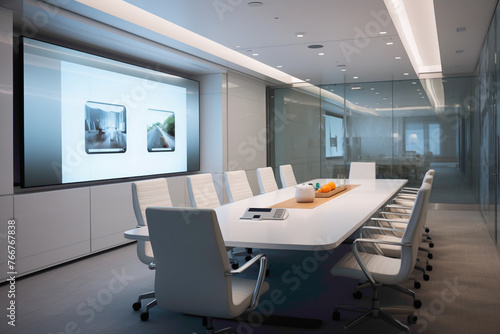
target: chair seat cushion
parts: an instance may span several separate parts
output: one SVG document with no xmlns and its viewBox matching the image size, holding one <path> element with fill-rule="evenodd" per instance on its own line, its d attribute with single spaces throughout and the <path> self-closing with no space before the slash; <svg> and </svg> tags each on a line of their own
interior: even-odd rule
<svg viewBox="0 0 500 334">
<path fill-rule="evenodd" d="M 238 315 L 243 313 L 250 304 L 255 287 L 256 283 L 256 280 L 246 279 L 232 278 L 232 293 L 234 308 L 231 313 L 235 313 L 234 317 L 238 316 Z M 269 288 L 269 284 L 264 281 L 261 290 L 261 294 L 265 293 Z"/>
<path fill-rule="evenodd" d="M 362 259 L 377 282 L 383 284 L 396 284 L 401 282 L 398 276 L 401 265 L 401 260 L 398 258 L 392 258 L 374 254 L 364 253 L 360 253 Z M 356 279 L 365 279 L 367 278 L 358 263 L 352 252 L 345 255 L 331 270 L 331 275 L 348 277 Z"/>
</svg>

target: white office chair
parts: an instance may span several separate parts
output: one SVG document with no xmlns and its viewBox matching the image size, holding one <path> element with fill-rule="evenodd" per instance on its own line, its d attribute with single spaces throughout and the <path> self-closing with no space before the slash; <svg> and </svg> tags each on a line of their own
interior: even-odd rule
<svg viewBox="0 0 500 334">
<path fill-rule="evenodd" d="M 242 170 L 235 171 L 229 171 L 224 174 L 225 178 L 226 188 L 229 202 L 233 202 L 248 198 L 253 197 L 253 193 L 252 191 L 246 175 L 246 172 Z"/>
<path fill-rule="evenodd" d="M 368 253 L 363 251 L 362 244 L 393 244 L 382 240 L 359 238 L 354 241 L 352 252 L 345 255 L 331 270 L 332 274 L 360 280 L 368 280 L 373 289 L 372 304 L 370 309 L 354 320 L 345 325 L 344 332 L 367 317 L 379 318 L 395 326 L 401 330 L 410 331 L 408 327 L 383 311 L 380 307 L 378 296 L 378 287 L 382 285 L 391 287 L 401 292 L 414 296 L 413 291 L 401 288 L 399 284 L 410 278 L 417 259 L 419 241 L 421 237 L 421 231 L 425 222 L 424 205 L 425 199 L 430 188 L 430 184 L 424 184 L 419 191 L 406 229 L 400 242 L 396 243 L 401 249 L 401 258 L 392 258 L 377 254 Z M 340 310 L 354 310 L 361 311 L 360 307 L 337 306 L 334 310 L 332 317 L 335 321 L 340 319 Z M 416 321 L 416 317 L 413 313 L 403 309 L 390 309 L 394 313 L 409 313 L 408 322 L 413 325 Z M 414 299 L 414 307 L 420 307 L 421 303 Z"/>
<path fill-rule="evenodd" d="M 267 258 L 262 253 L 237 270 L 231 270 L 217 218 L 215 211 L 211 209 L 179 208 L 147 208 L 146 213 L 149 224 L 150 238 L 155 255 L 156 266 L 155 285 L 156 296 L 159 307 L 186 314 L 202 316 L 207 333 L 213 333 L 212 318 L 234 318 L 247 311 L 253 310 L 257 306 L 261 294 L 267 291 L 269 287 L 268 283 L 264 281 L 267 264 Z M 260 266 L 257 280 L 232 278 L 239 274 L 259 260 Z M 144 312 L 140 318 L 145 321 L 149 318 L 149 313 Z M 225 329 L 221 331 L 228 333 L 230 329 Z"/>
<path fill-rule="evenodd" d="M 190 201 L 192 207 L 201 208 L 215 208 L 221 205 L 221 204 L 214 186 L 212 175 L 208 173 L 192 175 L 186 177 L 187 183 L 188 193 Z"/>
<path fill-rule="evenodd" d="M 285 188 L 297 185 L 297 183 L 293 170 L 292 166 L 289 164 L 285 165 L 282 165 L 279 167 L 281 183 L 282 183 L 282 188 Z"/>
<path fill-rule="evenodd" d="M 172 205 L 166 178 L 159 178 L 157 179 L 147 180 L 134 182 L 131 186 L 132 190 L 132 195 L 133 207 L 137 222 L 137 227 L 146 226 L 147 222 L 145 211 L 147 207 L 154 206 L 171 207 Z M 155 268 L 154 257 L 150 242 L 138 240 L 137 243 L 137 254 L 140 261 L 147 265 L 149 269 L 154 270 Z M 154 291 L 142 294 L 141 294 L 133 305 L 133 309 L 137 311 L 141 308 L 141 300 L 155 297 Z M 155 299 L 148 304 L 148 309 L 156 305 Z"/>
<path fill-rule="evenodd" d="M 375 179 L 376 177 L 376 166 L 375 162 L 351 162 L 350 167 L 349 175 L 349 179 Z"/>
<path fill-rule="evenodd" d="M 257 168 L 256 172 L 260 191 L 261 194 L 269 192 L 278 190 L 278 187 L 275 179 L 274 174 L 272 167 L 265 167 L 263 168 Z"/>
<path fill-rule="evenodd" d="M 214 185 L 212 175 L 208 173 L 200 174 L 187 176 L 187 185 L 191 206 L 195 208 L 201 208 L 212 209 L 220 206 L 221 204 Z M 233 269 L 237 269 L 239 265 L 232 247 L 228 247 L 227 250 L 229 253 Z"/>
</svg>

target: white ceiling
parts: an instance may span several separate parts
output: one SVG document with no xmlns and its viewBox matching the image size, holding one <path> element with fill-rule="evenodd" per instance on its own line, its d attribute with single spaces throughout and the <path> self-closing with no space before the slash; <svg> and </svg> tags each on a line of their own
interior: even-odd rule
<svg viewBox="0 0 500 334">
<path fill-rule="evenodd" d="M 417 79 L 399 37 L 382 0 L 260 0 L 261 6 L 251 6 L 250 0 L 127 0 L 131 4 L 275 68 L 280 65 L 280 70 L 315 85 Z M 76 44 L 107 50 L 111 54 L 120 54 L 153 63 L 157 66 L 192 74 L 221 73 L 226 67 L 255 76 L 273 85 L 280 85 L 278 81 L 196 49 L 186 44 L 73 1 L 46 0 L 62 8 L 51 8 L 50 20 L 40 30 L 39 34 L 72 41 Z M 443 72 L 444 76 L 465 76 L 475 74 L 480 51 L 498 0 L 434 0 Z M 36 0 L 14 1 L 3 1 L 22 15 L 31 16 L 41 9 L 49 13 L 48 5 Z M 321 49 L 309 49 L 312 44 L 324 45 Z M 81 19 L 82 15 L 92 19 L 93 24 Z M 24 3 L 24 9 L 15 8 L 14 4 Z M 298 32 L 304 33 L 304 38 L 295 37 Z M 386 31 L 386 35 L 379 35 L 379 31 Z M 456 28 L 466 28 L 459 32 Z M 389 41 L 395 44 L 386 45 Z"/>
</svg>

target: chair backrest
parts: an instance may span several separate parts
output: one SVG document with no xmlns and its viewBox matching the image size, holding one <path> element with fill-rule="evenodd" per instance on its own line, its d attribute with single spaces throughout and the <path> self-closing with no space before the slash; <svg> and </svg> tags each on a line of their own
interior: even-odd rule
<svg viewBox="0 0 500 334">
<path fill-rule="evenodd" d="M 200 174 L 187 176 L 186 181 L 187 179 L 188 196 L 189 194 L 190 202 L 192 207 L 201 208 L 214 208 L 220 206 L 220 201 L 214 186 L 212 175 L 208 173 Z"/>
<path fill-rule="evenodd" d="M 146 208 L 150 206 L 160 207 L 159 206 L 171 207 L 172 205 L 171 198 L 169 192 L 167 180 L 164 178 L 155 179 L 133 182 L 131 186 L 132 188 L 132 193 L 133 207 L 136 218 L 139 225 L 143 226 L 147 225 L 147 222 L 145 212 Z"/>
<path fill-rule="evenodd" d="M 232 171 L 225 172 L 225 180 L 227 193 L 229 202 L 233 202 L 248 198 L 253 197 L 253 193 L 252 191 L 246 175 L 246 172 L 242 170 Z"/>
<path fill-rule="evenodd" d="M 375 162 L 351 162 L 350 166 L 349 179 L 375 179 L 376 177 L 376 166 Z"/>
<path fill-rule="evenodd" d="M 427 181 L 423 183 L 418 192 L 413 206 L 407 226 L 401 240 L 402 243 L 411 244 L 411 247 L 402 247 L 401 256 L 401 269 L 398 276 L 403 277 L 404 279 L 410 276 L 414 268 L 418 254 L 418 249 L 420 245 L 422 236 L 422 231 L 424 227 L 427 216 L 428 202 L 431 188 L 431 184 Z"/>
<path fill-rule="evenodd" d="M 273 191 L 278 190 L 278 187 L 275 179 L 274 174 L 272 167 L 265 167 L 263 168 L 257 168 L 256 172 L 260 191 L 261 194 Z"/>
<path fill-rule="evenodd" d="M 172 205 L 166 178 L 159 178 L 155 179 L 134 182 L 131 186 L 132 190 L 132 197 L 133 207 L 138 226 L 143 226 L 147 225 L 147 221 L 145 212 L 146 208 L 151 206 L 160 207 L 171 207 Z M 141 262 L 149 265 L 154 259 L 154 255 L 149 241 L 137 241 L 137 255 Z"/>
<path fill-rule="evenodd" d="M 216 215 L 213 209 L 181 208 L 147 208 L 146 213 L 149 224 L 149 233 L 155 256 L 156 267 L 155 276 L 155 297 L 160 307 L 170 310 L 189 314 L 227 318 L 234 316 L 231 310 L 233 299 L 231 285 L 231 277 L 225 275 L 230 269 L 228 257 Z"/>
<path fill-rule="evenodd" d="M 293 170 L 292 166 L 289 164 L 285 165 L 282 165 L 279 167 L 280 175 L 282 186 L 282 188 L 286 188 L 288 187 L 297 185 L 297 183 Z"/>
</svg>

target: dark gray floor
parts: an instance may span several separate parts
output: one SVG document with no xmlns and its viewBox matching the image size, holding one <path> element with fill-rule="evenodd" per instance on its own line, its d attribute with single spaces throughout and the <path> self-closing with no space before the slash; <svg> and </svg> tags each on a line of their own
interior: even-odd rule
<svg viewBox="0 0 500 334">
<path fill-rule="evenodd" d="M 155 274 L 139 262 L 135 253 L 135 245 L 123 247 L 23 278 L 18 279 L 16 293 L 16 328 L 8 326 L 5 315 L 0 323 L 0 333 L 106 333 L 110 334 L 135 333 L 204 333 L 200 318 L 181 314 L 157 308 L 151 310 L 149 322 L 142 322 L 131 306 L 137 295 L 152 288 Z M 500 276 L 500 257 L 486 230 L 479 212 L 430 210 L 428 221 L 436 246 L 433 250 L 431 281 L 422 282 L 423 287 L 415 292 L 425 305 L 417 313 L 419 320 L 412 328 L 413 333 L 498 333 L 500 326 L 500 286 L 497 281 Z M 314 329 L 294 328 L 285 326 L 251 325 L 238 321 L 214 320 L 214 327 L 219 328 L 229 325 L 238 328 L 240 333 L 340 333 L 344 322 L 355 317 L 355 313 L 343 313 L 340 323 L 330 319 L 335 303 L 368 303 L 370 293 L 366 292 L 362 300 L 352 300 L 352 288 L 358 283 L 348 279 L 330 276 L 329 270 L 340 257 L 351 248 L 344 244 L 324 260 L 310 252 L 291 251 L 287 252 L 267 251 L 271 265 L 271 275 L 267 279 L 272 289 L 261 300 L 260 311 L 296 317 L 314 317 L 322 320 L 321 328 Z M 370 320 L 363 324 L 352 333 L 400 333 L 379 320 Z M 380 297 L 384 304 L 410 305 L 410 300 L 391 291 L 383 290 Z M 8 285 L 0 285 L 1 306 L 5 314 Z M 271 291 L 283 294 L 278 303 L 272 303 L 269 296 Z M 406 286 L 411 287 L 414 283 L 408 282 Z M 256 314 L 253 319 L 260 320 Z"/>
</svg>

